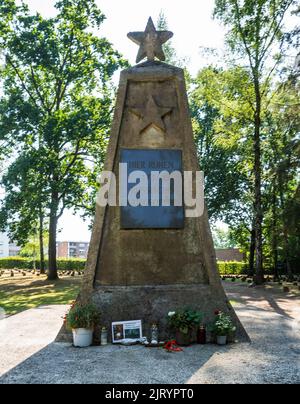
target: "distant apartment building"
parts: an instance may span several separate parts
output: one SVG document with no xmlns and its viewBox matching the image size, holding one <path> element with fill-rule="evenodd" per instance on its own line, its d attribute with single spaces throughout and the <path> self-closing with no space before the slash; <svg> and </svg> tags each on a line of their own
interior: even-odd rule
<svg viewBox="0 0 300 404">
<path fill-rule="evenodd" d="M 86 259 L 88 254 L 89 244 L 88 242 L 71 242 L 65 241 L 63 242 L 58 242 L 57 245 L 57 254 L 58 258 L 81 258 Z"/>
<path fill-rule="evenodd" d="M 4 258 L 9 257 L 9 240 L 8 236 L 4 233 L 0 233 L 0 258 Z"/>
</svg>

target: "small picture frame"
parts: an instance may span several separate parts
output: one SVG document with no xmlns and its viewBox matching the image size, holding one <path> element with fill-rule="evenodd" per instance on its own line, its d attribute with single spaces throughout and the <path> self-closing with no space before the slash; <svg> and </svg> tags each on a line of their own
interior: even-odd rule
<svg viewBox="0 0 300 404">
<path fill-rule="evenodd" d="M 142 337 L 142 321 L 140 320 L 135 320 L 135 321 L 113 322 L 112 325 L 112 338 L 113 344 L 123 343 L 128 341 L 133 342 L 138 342 Z"/>
</svg>

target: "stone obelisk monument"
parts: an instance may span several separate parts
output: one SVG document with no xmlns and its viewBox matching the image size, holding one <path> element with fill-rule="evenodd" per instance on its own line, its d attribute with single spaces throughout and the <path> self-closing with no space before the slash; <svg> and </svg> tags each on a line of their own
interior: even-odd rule
<svg viewBox="0 0 300 404">
<path fill-rule="evenodd" d="M 110 328 L 111 322 L 117 321 L 142 320 L 145 334 L 153 321 L 159 322 L 161 334 L 166 335 L 166 317 L 169 312 L 181 308 L 191 307 L 205 313 L 207 323 L 213 319 L 215 310 L 218 309 L 231 314 L 238 327 L 238 334 L 242 339 L 247 337 L 224 292 L 217 269 L 215 252 L 206 210 L 201 217 L 186 217 L 185 207 L 141 206 L 101 206 L 97 204 L 94 226 L 84 280 L 80 296 L 83 301 L 92 299 L 98 306 L 101 311 L 103 324 Z M 162 45 L 174 35 L 168 31 L 157 31 L 150 17 L 145 32 L 135 32 L 128 34 L 129 38 L 139 45 L 137 63 L 146 61 L 122 72 L 119 87 L 114 119 L 105 166 L 105 170 L 114 173 L 119 183 L 119 163 L 127 163 L 129 167 L 142 170 L 148 175 L 154 170 L 174 170 L 196 172 L 199 168 L 189 111 L 183 70 L 164 63 L 165 57 Z"/>
</svg>

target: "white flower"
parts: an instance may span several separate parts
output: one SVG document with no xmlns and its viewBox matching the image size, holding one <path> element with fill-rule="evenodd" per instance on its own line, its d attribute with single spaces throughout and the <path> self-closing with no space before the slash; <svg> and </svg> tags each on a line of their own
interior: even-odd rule
<svg viewBox="0 0 300 404">
<path fill-rule="evenodd" d="M 168 315 L 169 317 L 173 317 L 176 313 L 177 312 L 169 312 Z"/>
</svg>

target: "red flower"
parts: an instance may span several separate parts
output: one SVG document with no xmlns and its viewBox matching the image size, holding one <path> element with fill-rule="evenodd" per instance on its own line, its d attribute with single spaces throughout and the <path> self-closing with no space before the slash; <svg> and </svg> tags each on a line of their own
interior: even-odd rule
<svg viewBox="0 0 300 404">
<path fill-rule="evenodd" d="M 214 314 L 217 316 L 222 312 L 219 310 L 215 310 Z"/>
<path fill-rule="evenodd" d="M 175 340 L 171 340 L 171 341 L 166 342 L 164 346 L 164 349 L 168 352 L 182 352 L 183 350 L 182 348 L 178 347 L 178 346 Z"/>
</svg>

